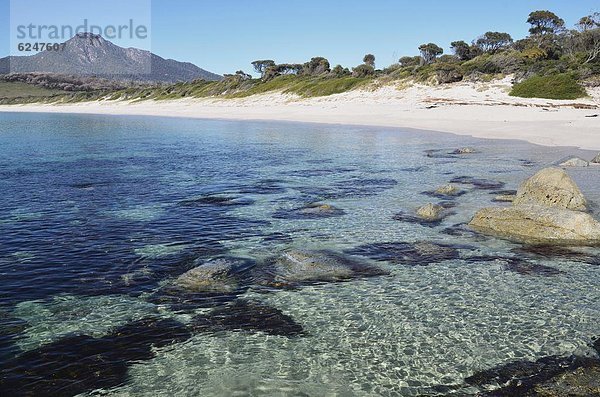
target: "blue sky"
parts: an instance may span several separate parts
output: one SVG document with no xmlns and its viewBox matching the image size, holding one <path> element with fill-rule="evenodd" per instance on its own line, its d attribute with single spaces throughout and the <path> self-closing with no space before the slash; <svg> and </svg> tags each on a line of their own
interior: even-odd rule
<svg viewBox="0 0 600 397">
<path fill-rule="evenodd" d="M 599 10 L 598 0 L 420 0 L 416 1 L 394 0 L 320 0 L 251 0 L 152 0 L 152 51 L 163 57 L 192 62 L 208 70 L 218 73 L 230 73 L 240 69 L 251 72 L 250 61 L 257 59 L 273 59 L 278 62 L 301 63 L 313 56 L 325 56 L 334 64 L 340 64 L 350 67 L 360 63 L 364 54 L 369 52 L 376 55 L 378 67 L 383 67 L 393 63 L 401 56 L 417 54 L 416 47 L 425 42 L 436 42 L 447 50 L 451 41 L 460 39 L 469 41 L 488 30 L 509 32 L 515 39 L 527 35 L 527 14 L 535 9 L 548 9 L 558 14 L 571 26 L 582 16 Z M 10 44 L 10 0 L 0 0 L 0 56 L 8 55 Z M 92 17 L 104 21 L 126 16 L 130 11 L 125 6 L 97 8 L 85 15 L 70 15 L 77 17 Z M 55 16 L 69 14 L 68 7 L 63 6 L 64 0 L 47 1 L 55 10 Z M 101 0 L 88 1 L 78 0 L 78 3 L 103 4 Z M 48 19 L 51 15 L 45 18 L 47 23 L 58 23 Z M 38 11 L 31 9 L 32 16 Z"/>
</svg>

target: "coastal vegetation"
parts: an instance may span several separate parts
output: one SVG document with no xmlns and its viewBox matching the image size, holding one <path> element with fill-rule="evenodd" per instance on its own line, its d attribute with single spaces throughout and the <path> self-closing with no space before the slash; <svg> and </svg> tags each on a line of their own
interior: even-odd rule
<svg viewBox="0 0 600 397">
<path fill-rule="evenodd" d="M 110 83 L 101 79 L 88 78 L 84 81 L 74 82 L 72 78 L 54 76 L 50 78 L 20 76 L 17 80 L 48 89 L 63 90 L 45 95 L 0 95 L 0 103 L 30 102 L 39 100 L 69 102 L 103 99 L 118 100 L 173 99 L 189 97 L 212 97 L 237 98 L 270 92 L 279 92 L 307 97 L 324 96 L 341 93 L 357 88 L 400 81 L 412 81 L 429 85 L 448 84 L 462 81 L 481 82 L 512 75 L 514 86 L 511 96 L 555 99 L 573 99 L 586 96 L 585 87 L 600 87 L 600 12 L 582 17 L 572 29 L 567 28 L 563 19 L 550 11 L 540 10 L 530 13 L 526 21 L 530 26 L 528 37 L 516 40 L 507 32 L 488 31 L 470 41 L 456 40 L 449 43 L 452 54 L 444 54 L 443 43 L 425 43 L 417 47 L 419 55 L 408 55 L 400 57 L 397 63 L 381 69 L 376 69 L 376 57 L 368 53 L 362 58 L 363 63 L 351 68 L 340 65 L 332 66 L 327 58 L 319 56 L 302 63 L 278 63 L 270 58 L 251 62 L 256 78 L 242 70 L 226 75 L 219 81 L 200 80 L 170 84 L 143 84 L 131 82 Z M 4 80 L 15 78 L 5 74 Z"/>
<path fill-rule="evenodd" d="M 510 95 L 519 97 L 532 98 L 561 99 L 576 99 L 586 95 L 583 87 L 577 83 L 577 81 L 572 75 L 563 73 L 554 75 L 544 76 L 534 76 L 514 85 Z"/>
</svg>

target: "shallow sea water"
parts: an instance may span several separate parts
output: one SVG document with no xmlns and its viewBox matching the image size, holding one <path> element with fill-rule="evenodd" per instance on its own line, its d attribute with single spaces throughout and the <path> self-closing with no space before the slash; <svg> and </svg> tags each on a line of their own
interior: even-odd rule
<svg viewBox="0 0 600 397">
<path fill-rule="evenodd" d="M 443 233 L 445 228 L 467 222 L 478 208 L 491 205 L 495 190 L 514 190 L 525 177 L 571 153 L 590 158 L 592 154 L 570 148 L 546 148 L 518 141 L 484 140 L 447 134 L 372 127 L 76 115 L 2 114 L 0 121 L 0 327 L 0 357 L 4 362 L 78 334 L 100 338 L 123 326 L 148 317 L 171 318 L 185 324 L 197 313 L 210 313 L 211 306 L 183 312 L 149 299 L 159 288 L 188 269 L 195 258 L 225 255 L 261 260 L 289 248 L 329 249 L 342 252 L 370 243 L 428 241 L 462 246 L 460 257 L 422 266 L 374 261 L 391 275 L 267 292 L 252 287 L 236 298 L 278 309 L 304 327 L 305 334 L 293 337 L 277 336 L 262 332 L 199 332 L 182 342 L 153 348 L 154 357 L 128 362 L 127 375 L 116 387 L 80 390 L 84 395 L 137 396 L 255 395 L 276 396 L 416 396 L 450 391 L 474 372 L 516 360 L 532 360 L 549 355 L 591 354 L 590 339 L 599 334 L 600 265 L 557 258 L 530 258 L 531 263 L 553 267 L 563 273 L 549 275 L 513 273 L 498 261 L 468 261 L 471 256 L 518 257 L 518 245 L 495 239 Z M 455 199 L 454 214 L 435 227 L 393 220 L 395 213 L 414 211 L 419 205 L 442 200 L 422 194 L 463 175 L 504 183 L 500 188 L 483 190 L 460 184 L 467 193 Z M 316 219 L 273 216 L 313 202 L 325 202 L 344 210 L 344 216 Z M 569 171 L 593 204 L 600 203 L 600 169 L 588 168 Z M 197 204 L 207 194 L 237 199 L 233 205 Z M 444 154 L 462 146 L 475 146 L 477 154 L 450 157 Z M 600 249 L 584 249 L 590 258 L 599 258 Z M 426 150 L 441 150 L 429 157 Z M 459 389 L 462 394 L 477 390 Z"/>
</svg>

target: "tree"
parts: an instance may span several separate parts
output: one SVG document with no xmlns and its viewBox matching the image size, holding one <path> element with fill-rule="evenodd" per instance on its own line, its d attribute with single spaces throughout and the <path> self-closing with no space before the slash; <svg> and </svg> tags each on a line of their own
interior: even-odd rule
<svg viewBox="0 0 600 397">
<path fill-rule="evenodd" d="M 375 56 L 372 54 L 368 54 L 364 56 L 363 60 L 364 64 L 369 65 L 373 67 L 375 67 Z"/>
<path fill-rule="evenodd" d="M 421 61 L 421 57 L 419 56 L 404 56 L 399 59 L 399 62 L 402 67 L 411 66 L 415 66 L 419 65 Z"/>
<path fill-rule="evenodd" d="M 585 31 L 600 27 L 600 13 L 594 13 L 594 14 L 587 16 L 581 18 L 576 25 L 581 32 L 585 32 Z"/>
<path fill-rule="evenodd" d="M 301 72 L 303 68 L 303 65 L 299 64 L 289 64 L 285 63 L 287 64 L 279 64 L 274 66 L 274 67 L 278 74 L 284 75 L 293 74 L 297 74 Z"/>
<path fill-rule="evenodd" d="M 243 80 L 249 80 L 253 77 L 249 74 L 248 74 L 241 70 L 239 70 L 234 74 Z"/>
<path fill-rule="evenodd" d="M 600 58 L 600 13 L 594 13 L 594 14 L 581 18 L 577 26 L 581 32 L 577 36 L 582 50 L 586 55 L 586 59 L 583 63 L 590 63 Z"/>
<path fill-rule="evenodd" d="M 330 71 L 330 65 L 329 61 L 325 58 L 321 57 L 314 57 L 309 61 L 304 64 L 302 70 L 302 74 L 309 75 L 319 75 Z"/>
<path fill-rule="evenodd" d="M 374 67 L 370 65 L 366 64 L 363 64 L 353 68 L 353 76 L 356 77 L 360 77 L 358 78 L 374 75 L 375 71 Z"/>
<path fill-rule="evenodd" d="M 435 61 L 437 56 L 443 54 L 443 49 L 437 45 L 433 43 L 429 43 L 427 44 L 423 44 L 419 46 L 419 50 L 421 54 L 422 62 L 425 64 L 429 64 Z"/>
<path fill-rule="evenodd" d="M 476 45 L 481 48 L 482 51 L 486 53 L 495 53 L 499 50 L 504 48 L 511 44 L 513 40 L 510 34 L 501 32 L 487 32 L 476 41 Z"/>
<path fill-rule="evenodd" d="M 529 31 L 532 35 L 556 34 L 561 31 L 564 27 L 565 21 L 552 12 L 547 10 L 538 10 L 540 11 L 535 11 L 529 14 L 527 22 L 532 25 Z"/>
<path fill-rule="evenodd" d="M 471 56 L 471 49 L 470 45 L 466 43 L 467 42 L 460 40 L 462 41 L 455 41 L 451 43 L 451 47 L 454 53 L 459 59 L 464 61 L 467 60 L 471 59 L 470 54 Z"/>
<path fill-rule="evenodd" d="M 348 68 L 345 68 L 338 64 L 333 68 L 331 72 L 334 76 L 339 77 L 350 75 L 350 70 L 349 72 Z"/>
<path fill-rule="evenodd" d="M 261 77 L 264 77 L 265 73 L 269 67 L 271 67 L 275 66 L 275 62 L 272 60 L 256 60 L 251 63 L 253 66 L 256 72 L 261 74 Z"/>
<path fill-rule="evenodd" d="M 455 55 L 443 55 L 438 58 L 438 62 L 443 63 L 457 63 L 461 60 Z"/>
</svg>

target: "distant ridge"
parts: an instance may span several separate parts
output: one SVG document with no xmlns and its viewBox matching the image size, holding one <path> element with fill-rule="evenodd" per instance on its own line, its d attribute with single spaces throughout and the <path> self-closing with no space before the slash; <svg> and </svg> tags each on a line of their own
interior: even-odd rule
<svg viewBox="0 0 600 397">
<path fill-rule="evenodd" d="M 148 51 L 132 48 L 122 48 L 106 40 L 99 35 L 88 33 L 80 33 L 64 43 L 64 48 L 59 51 L 44 51 L 31 56 L 13 56 L 0 58 L 0 74 L 7 74 L 11 72 L 24 73 L 30 73 L 34 72 L 94 76 L 115 80 L 125 80 L 167 82 L 191 81 L 197 79 L 202 79 L 212 81 L 220 80 L 222 76 L 206 71 L 191 63 L 165 59 Z"/>
</svg>

